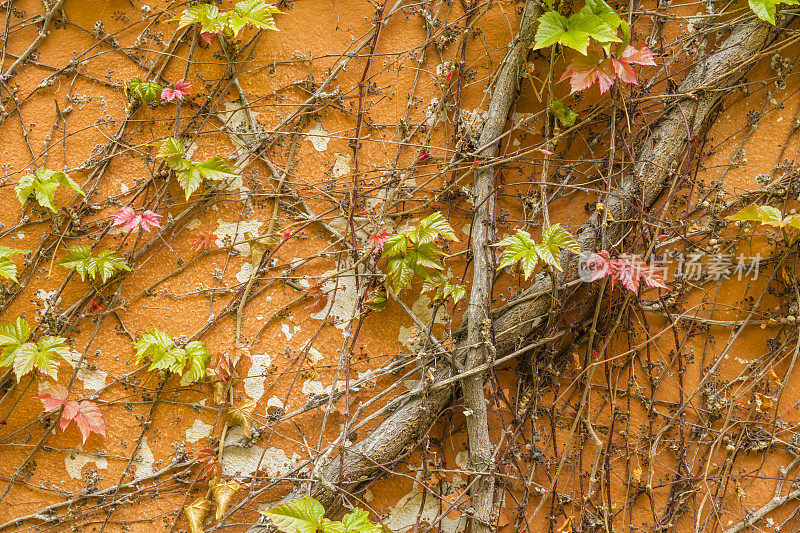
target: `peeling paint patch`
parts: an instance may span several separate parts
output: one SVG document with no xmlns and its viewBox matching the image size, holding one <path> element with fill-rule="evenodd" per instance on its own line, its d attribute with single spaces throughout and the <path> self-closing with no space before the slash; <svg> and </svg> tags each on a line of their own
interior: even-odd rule
<svg viewBox="0 0 800 533">
<path fill-rule="evenodd" d="M 147 442 L 147 438 L 143 436 L 142 441 L 137 453 L 136 458 L 133 462 L 135 466 L 136 477 L 145 477 L 151 475 L 156 471 L 153 464 L 155 459 L 152 451 Z"/>
<path fill-rule="evenodd" d="M 334 153 L 335 160 L 331 172 L 331 176 L 337 179 L 346 176 L 351 173 L 352 156 L 349 154 Z"/>
<path fill-rule="evenodd" d="M 74 479 L 82 479 L 82 470 L 85 465 L 89 463 L 94 463 L 98 469 L 108 469 L 108 464 L 107 459 L 102 458 L 92 455 L 83 452 L 82 445 L 75 446 L 77 447 L 65 456 L 65 467 L 69 476 Z"/>
<path fill-rule="evenodd" d="M 312 365 L 316 365 L 318 362 L 324 358 L 324 356 L 319 350 L 312 346 L 308 347 L 311 340 L 308 340 L 303 346 L 300 351 L 307 350 L 308 352 L 307 358 L 311 361 Z M 330 314 L 333 316 L 333 313 Z"/>
<path fill-rule="evenodd" d="M 234 444 L 242 438 L 241 428 L 236 427 L 227 438 L 222 460 L 222 474 L 228 476 L 252 476 L 258 471 L 264 472 L 271 476 L 280 476 L 292 470 L 301 459 L 296 451 L 290 459 L 284 450 L 273 447 L 265 449 L 257 445 L 245 446 L 238 446 Z"/>
<path fill-rule="evenodd" d="M 270 408 L 280 409 L 281 410 L 285 410 L 285 407 L 283 403 L 277 396 L 274 395 L 268 400 L 267 405 L 268 412 Z"/>
<path fill-rule="evenodd" d="M 399 500 L 396 506 L 390 510 L 389 515 L 385 523 L 391 531 L 398 533 L 405 533 L 416 526 L 418 515 L 422 522 L 433 524 L 439 513 L 439 506 L 438 499 L 429 495 L 425 498 L 424 507 L 422 493 L 415 490 L 412 491 Z"/>
<path fill-rule="evenodd" d="M 265 390 L 264 385 L 267 375 L 267 371 L 272 362 L 271 357 L 267 354 L 250 354 L 251 364 L 247 375 L 244 380 L 245 393 L 254 400 L 259 400 L 264 394 Z"/>
<path fill-rule="evenodd" d="M 293 325 L 293 329 L 287 324 L 281 324 L 281 329 L 287 340 L 290 341 L 294 335 L 301 330 L 301 325 Z"/>
<path fill-rule="evenodd" d="M 229 243 L 239 243 L 232 247 L 239 255 L 246 256 L 251 256 L 250 244 L 242 241 L 246 240 L 245 233 L 249 233 L 254 236 L 259 235 L 260 228 L 264 223 L 257 220 L 245 220 L 238 222 L 228 222 L 218 219 L 218 226 L 214 233 L 216 237 L 215 245 L 219 247 L 226 246 L 226 236 Z"/>
<path fill-rule="evenodd" d="M 76 376 L 83 384 L 83 389 L 98 391 L 105 387 L 108 375 L 108 371 L 104 371 L 97 368 L 90 370 L 88 367 L 86 358 L 81 366 Z M 75 350 L 71 350 L 70 354 L 73 364 L 76 365 L 80 359 L 82 353 Z"/>
<path fill-rule="evenodd" d="M 120 190 L 122 194 L 127 194 L 129 191 L 130 190 L 127 184 L 123 182 L 120 182 Z"/>
<path fill-rule="evenodd" d="M 193 425 L 185 431 L 187 442 L 193 443 L 209 436 L 214 426 L 205 423 L 198 419 L 195 419 Z"/>
<path fill-rule="evenodd" d="M 251 263 L 248 262 L 244 263 L 235 277 L 239 283 L 245 283 L 250 280 L 253 274 L 253 267 Z"/>
<path fill-rule="evenodd" d="M 340 277 L 326 281 L 321 288 L 328 298 L 327 305 L 320 312 L 310 315 L 312 319 L 323 320 L 327 316 L 334 319 L 335 327 L 341 329 L 343 334 L 348 322 L 357 315 L 358 297 L 358 293 L 357 278 L 352 275 L 344 275 Z M 323 276 L 335 273 L 339 270 L 334 269 L 324 273 Z M 342 265 L 343 269 L 347 265 Z"/>
<path fill-rule="evenodd" d="M 326 151 L 330 140 L 330 136 L 327 131 L 325 131 L 320 122 L 316 122 L 308 131 L 308 138 L 311 142 L 315 150 L 321 152 Z"/>
<path fill-rule="evenodd" d="M 306 380 L 303 384 L 301 390 L 304 394 L 308 395 L 312 394 L 319 395 L 324 395 L 332 390 L 332 386 L 324 387 L 320 381 Z"/>
</svg>

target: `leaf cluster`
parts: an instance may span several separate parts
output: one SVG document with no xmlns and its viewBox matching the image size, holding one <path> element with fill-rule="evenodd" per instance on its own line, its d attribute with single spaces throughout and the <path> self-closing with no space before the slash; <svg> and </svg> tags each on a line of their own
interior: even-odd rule
<svg viewBox="0 0 800 533">
<path fill-rule="evenodd" d="M 519 229 L 514 235 L 507 237 L 500 242 L 492 245 L 496 247 L 504 247 L 498 269 L 520 263 L 526 280 L 528 279 L 536 266 L 540 261 L 550 268 L 562 270 L 558 257 L 561 249 L 566 249 L 576 253 L 580 253 L 580 248 L 574 237 L 559 224 L 554 224 L 542 233 L 542 243 L 536 243 L 527 231 Z"/>
<path fill-rule="evenodd" d="M 159 148 L 158 156 L 175 172 L 179 183 L 185 192 L 186 200 L 202 185 L 207 181 L 219 181 L 238 176 L 238 169 L 221 157 L 215 156 L 203 161 L 195 161 L 187 158 L 185 150 L 180 140 L 173 137 L 156 144 Z"/>
<path fill-rule="evenodd" d="M 158 82 L 143 82 L 138 76 L 131 79 L 128 85 L 128 91 L 132 98 L 141 102 L 147 105 L 156 102 L 160 100 L 163 88 Z"/>
<path fill-rule="evenodd" d="M 387 279 L 396 295 L 410 287 L 415 274 L 423 278 L 430 289 L 437 287 L 437 293 L 453 295 L 456 300 L 464 296 L 464 289 L 455 285 L 441 286 L 441 280 L 447 280 L 441 272 L 445 270 L 440 257 L 446 255 L 435 242 L 438 237 L 452 241 L 458 240 L 453 229 L 438 210 L 420 221 L 416 227 L 388 237 L 383 244 L 383 258 L 387 259 Z M 435 272 L 440 273 L 435 278 L 431 275 Z"/>
<path fill-rule="evenodd" d="M 187 8 L 177 20 L 179 20 L 179 28 L 194 24 L 200 24 L 200 32 L 205 33 L 219 33 L 229 38 L 235 38 L 244 27 L 248 25 L 263 29 L 278 30 L 272 15 L 282 13 L 276 7 L 261 0 L 243 0 L 235 4 L 233 10 L 221 11 L 215 4 L 203 3 Z"/>
<path fill-rule="evenodd" d="M 269 511 L 262 513 L 272 521 L 278 531 L 285 533 L 316 533 L 320 531 L 324 533 L 388 533 L 388 529 L 379 524 L 372 523 L 366 510 L 359 508 L 354 509 L 343 517 L 341 521 L 333 521 L 324 517 L 325 510 L 321 503 L 311 497 L 306 497 L 280 505 Z"/>
<path fill-rule="evenodd" d="M 69 348 L 66 344 L 66 339 L 54 336 L 43 336 L 36 342 L 29 341 L 30 337 L 30 329 L 26 321 L 20 317 L 14 322 L 0 323 L 0 344 L 3 348 L 0 354 L 0 367 L 12 367 L 18 381 L 35 368 L 56 380 L 61 358 L 72 365 Z"/>
<path fill-rule="evenodd" d="M 59 186 L 65 186 L 71 188 L 79 194 L 85 196 L 79 185 L 63 172 L 44 168 L 36 169 L 35 174 L 29 174 L 23 177 L 18 183 L 15 190 L 20 205 L 23 206 L 32 194 L 40 206 L 48 209 L 56 214 L 57 210 L 54 205 L 55 193 Z"/>
<path fill-rule="evenodd" d="M 141 338 L 133 343 L 136 350 L 136 362 L 140 363 L 147 358 L 151 359 L 151 364 L 148 370 L 158 369 L 181 375 L 180 386 L 186 386 L 202 380 L 205 375 L 206 367 L 211 359 L 204 343 L 199 341 L 191 341 L 183 348 L 177 347 L 172 338 L 164 332 L 157 329 L 152 329 L 143 334 Z"/>
<path fill-rule="evenodd" d="M 91 247 L 83 245 L 77 245 L 69 248 L 67 256 L 59 263 L 62 266 L 75 270 L 84 282 L 87 277 L 95 281 L 98 277 L 105 283 L 118 272 L 123 271 L 131 271 L 124 258 L 119 252 L 111 250 L 106 250 L 102 251 L 96 256 L 91 256 Z"/>
</svg>

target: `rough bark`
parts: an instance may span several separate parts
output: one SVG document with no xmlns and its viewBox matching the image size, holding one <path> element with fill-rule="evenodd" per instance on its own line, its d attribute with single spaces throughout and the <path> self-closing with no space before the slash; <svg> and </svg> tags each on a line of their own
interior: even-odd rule
<svg viewBox="0 0 800 533">
<path fill-rule="evenodd" d="M 466 314 L 467 330 L 466 344 L 468 347 L 464 370 L 473 370 L 495 354 L 491 342 L 491 297 L 494 273 L 494 260 L 490 246 L 494 240 L 496 191 L 494 166 L 486 166 L 474 172 L 474 192 L 476 196 L 476 205 L 471 228 L 471 245 L 473 252 L 473 275 Z M 496 81 L 483 130 L 478 142 L 481 149 L 479 156 L 482 161 L 496 158 L 509 112 L 516 95 L 521 69 L 525 67 L 525 57 L 535 35 L 536 21 L 541 15 L 541 8 L 534 1 L 527 1 L 521 22 L 519 34 L 497 71 Z M 469 414 L 466 419 L 471 467 L 477 472 L 488 473 L 493 471 L 494 447 L 490 439 L 486 403 L 484 392 L 485 372 L 465 377 L 462 383 L 462 396 Z M 491 474 L 476 474 L 477 478 L 473 484 L 470 493 L 474 513 L 471 519 L 473 533 L 488 533 L 492 530 L 495 488 L 495 476 Z"/>
<path fill-rule="evenodd" d="M 758 20 L 749 20 L 736 26 L 717 50 L 699 62 L 681 84 L 678 94 L 691 95 L 677 98 L 652 127 L 639 152 L 633 173 L 625 177 L 617 188 L 610 193 L 605 205 L 616 221 L 630 220 L 636 212 L 649 208 L 657 199 L 671 176 L 670 171 L 727 92 L 741 80 L 758 58 L 758 52 L 771 43 L 776 34 L 768 25 Z M 287 501 L 309 494 L 318 499 L 332 516 L 341 509 L 341 492 L 335 485 L 339 479 L 345 480 L 341 488 L 350 493 L 365 483 L 386 472 L 410 449 L 452 399 L 455 387 L 443 387 L 430 390 L 407 401 L 388 416 L 362 440 L 345 450 L 343 461 L 338 456 L 328 459 L 319 476 L 295 490 L 283 500 Z M 540 274 L 529 289 L 494 317 L 495 347 L 498 356 L 510 353 L 517 347 L 519 341 L 535 333 L 549 311 L 552 300 L 549 294 L 551 283 L 549 277 Z M 593 250 L 600 236 L 601 221 L 595 213 L 577 233 L 582 250 Z M 562 254 L 561 265 L 569 265 L 559 277 L 561 286 L 578 278 L 578 260 L 575 255 Z M 613 223 L 603 228 L 606 242 L 616 242 L 625 228 L 623 223 Z M 466 361 L 468 341 L 465 336 L 457 341 L 455 359 L 462 364 Z M 443 380 L 451 375 L 450 367 L 442 366 L 435 371 L 435 380 Z M 270 527 L 260 523 L 250 528 L 249 533 L 269 532 Z M 785 18 L 778 26 L 786 25 Z"/>
</svg>

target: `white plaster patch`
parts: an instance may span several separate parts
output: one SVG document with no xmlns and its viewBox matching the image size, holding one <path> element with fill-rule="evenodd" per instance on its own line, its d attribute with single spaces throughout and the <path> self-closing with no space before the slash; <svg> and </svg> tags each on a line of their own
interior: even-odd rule
<svg viewBox="0 0 800 533">
<path fill-rule="evenodd" d="M 137 452 L 136 458 L 133 462 L 135 466 L 136 477 L 145 477 L 151 475 L 155 472 L 154 464 L 154 455 L 147 442 L 147 438 L 143 436 L 141 444 Z"/>
<path fill-rule="evenodd" d="M 311 361 L 312 365 L 316 365 L 319 361 L 323 359 L 323 354 L 319 350 L 312 346 L 310 348 L 308 345 L 311 341 L 311 339 L 304 344 L 300 351 L 307 350 L 308 353 L 307 358 Z"/>
<path fill-rule="evenodd" d="M 425 498 L 424 507 L 422 493 L 412 489 L 412 491 L 399 500 L 396 506 L 390 510 L 388 519 L 383 523 L 392 531 L 398 533 L 405 533 L 415 527 L 418 517 L 424 522 L 431 524 L 435 521 L 439 513 L 439 504 L 437 498 L 429 496 Z"/>
<path fill-rule="evenodd" d="M 281 325 L 281 330 L 285 336 L 288 342 L 290 341 L 294 335 L 301 330 L 301 325 L 294 325 L 291 329 L 289 325 L 285 323 Z"/>
<path fill-rule="evenodd" d="M 93 370 L 88 370 L 86 358 L 81 366 L 76 376 L 83 384 L 84 389 L 98 391 L 105 387 L 108 374 L 108 372 L 96 368 Z M 70 355 L 73 362 L 73 366 L 77 364 L 82 354 L 75 350 L 71 350 Z"/>
<path fill-rule="evenodd" d="M 209 436 L 213 427 L 211 424 L 207 424 L 198 419 L 195 419 L 193 425 L 185 431 L 187 442 L 194 443 Z"/>
<path fill-rule="evenodd" d="M 253 274 L 253 265 L 249 262 L 245 262 L 235 276 L 239 283 L 245 283 L 250 280 Z"/>
<path fill-rule="evenodd" d="M 321 152 L 326 151 L 330 140 L 330 136 L 327 131 L 325 131 L 320 122 L 316 122 L 308 131 L 308 138 L 311 142 L 315 150 Z"/>
<path fill-rule="evenodd" d="M 58 295 L 59 291 L 57 289 L 50 291 L 46 291 L 43 289 L 38 289 L 35 294 L 36 298 L 42 303 L 42 308 L 41 312 L 45 314 L 56 311 L 56 307 L 61 303 L 61 299 Z"/>
<path fill-rule="evenodd" d="M 86 369 L 84 364 L 78 372 L 76 377 L 83 382 L 84 389 L 89 390 L 98 391 L 105 387 L 108 374 L 108 372 L 99 369 L 91 370 Z"/>
<path fill-rule="evenodd" d="M 130 190 L 127 184 L 123 182 L 120 182 L 120 190 L 122 194 L 127 194 L 129 191 Z"/>
<path fill-rule="evenodd" d="M 246 256 L 251 256 L 250 244 L 242 241 L 246 241 L 245 233 L 249 233 L 254 236 L 258 236 L 260 228 L 264 223 L 257 220 L 245 220 L 238 222 L 227 222 L 217 219 L 218 226 L 214 233 L 216 237 L 215 246 L 222 247 L 226 245 L 225 240 L 227 236 L 230 243 L 238 243 L 232 247 L 239 255 Z"/>
<path fill-rule="evenodd" d="M 267 402 L 267 411 L 271 408 L 277 408 L 275 409 L 285 410 L 285 407 L 283 403 L 277 396 L 273 395 Z"/>
<path fill-rule="evenodd" d="M 82 470 L 85 465 L 89 463 L 94 463 L 98 469 L 108 469 L 108 463 L 106 459 L 84 453 L 80 444 L 75 449 L 69 452 L 65 457 L 65 467 L 69 476 L 74 479 L 82 479 Z"/>
<path fill-rule="evenodd" d="M 328 393 L 332 390 L 332 386 L 324 387 L 320 381 L 306 380 L 303 384 L 301 390 L 304 394 L 308 395 L 312 394 L 319 395 L 324 395 Z"/>
<path fill-rule="evenodd" d="M 331 176 L 338 179 L 348 175 L 351 172 L 352 156 L 349 154 L 334 153 L 335 160 L 331 172 Z"/>
<path fill-rule="evenodd" d="M 244 380 L 245 393 L 254 400 L 260 400 L 265 391 L 264 385 L 268 369 L 272 363 L 271 358 L 268 354 L 250 354 L 251 364 L 247 375 Z"/>
<path fill-rule="evenodd" d="M 327 316 L 334 319 L 334 326 L 342 330 L 343 335 L 348 322 L 357 315 L 358 296 L 357 278 L 352 273 L 348 273 L 337 278 L 331 279 L 325 282 L 322 287 L 322 291 L 327 295 L 327 304 L 320 312 L 310 315 L 312 319 L 323 320 Z M 339 271 L 334 269 L 324 273 L 324 277 Z M 343 269 L 347 265 L 342 265 Z"/>
<path fill-rule="evenodd" d="M 231 431 L 227 439 L 222 459 L 222 473 L 226 476 L 252 476 L 258 471 L 264 472 L 271 476 L 281 476 L 292 470 L 301 459 L 296 451 L 290 459 L 284 450 L 273 447 L 265 449 L 257 445 L 253 445 L 245 447 L 234 444 L 242 438 L 241 428 L 238 427 Z"/>
</svg>

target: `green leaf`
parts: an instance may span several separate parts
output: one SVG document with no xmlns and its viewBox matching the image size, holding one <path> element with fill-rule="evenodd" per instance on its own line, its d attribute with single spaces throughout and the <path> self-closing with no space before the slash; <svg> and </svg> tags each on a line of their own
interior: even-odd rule
<svg viewBox="0 0 800 533">
<path fill-rule="evenodd" d="M 14 360 L 14 352 L 23 344 L 28 341 L 30 334 L 30 330 L 25 320 L 20 317 L 14 322 L 0 323 L 0 345 L 4 346 L 0 360 L 0 366 L 8 367 L 12 365 Z"/>
<path fill-rule="evenodd" d="M 560 249 L 566 249 L 576 253 L 580 253 L 580 248 L 573 236 L 558 224 L 554 224 L 542 233 L 542 244 L 537 246 L 537 252 L 541 260 L 553 268 L 558 270 L 562 270 L 558 260 Z"/>
<path fill-rule="evenodd" d="M 733 215 L 727 217 L 727 219 L 735 221 L 754 221 L 761 222 L 761 216 L 759 215 L 758 208 L 756 204 L 752 204 L 743 209 L 737 213 Z"/>
<path fill-rule="evenodd" d="M 158 157 L 162 158 L 173 170 L 183 170 L 187 167 L 185 150 L 180 140 L 173 137 L 154 144 L 159 147 Z"/>
<path fill-rule="evenodd" d="M 69 349 L 64 338 L 47 336 L 41 338 L 37 343 L 27 342 L 19 346 L 14 352 L 13 369 L 18 381 L 35 367 L 41 372 L 55 379 L 57 378 L 57 371 L 60 365 L 59 356 L 71 363 L 69 355 Z"/>
<path fill-rule="evenodd" d="M 221 30 L 226 18 L 220 15 L 219 9 L 215 5 L 209 4 L 201 4 L 187 8 L 179 19 L 178 29 L 196 23 L 201 25 L 201 32 L 207 32 L 216 33 Z"/>
<path fill-rule="evenodd" d="M 93 276 L 89 269 L 89 260 L 91 256 L 91 250 L 89 246 L 77 245 L 69 249 L 66 258 L 59 263 L 62 266 L 75 270 L 80 276 L 84 282 L 88 273 L 92 278 Z"/>
<path fill-rule="evenodd" d="M 616 30 L 623 22 L 622 18 L 603 0 L 586 0 L 585 6 L 580 10 L 584 13 L 594 15 L 598 17 L 609 26 L 612 30 Z"/>
<path fill-rule="evenodd" d="M 414 272 L 413 268 L 405 258 L 393 258 L 388 261 L 387 270 L 388 279 L 392 286 L 393 291 L 395 294 L 399 294 L 404 290 L 410 287 Z"/>
<path fill-rule="evenodd" d="M 95 257 L 89 258 L 87 262 L 87 268 L 92 277 L 96 279 L 98 275 L 102 277 L 102 282 L 105 283 L 116 273 L 122 271 L 131 271 L 124 258 L 119 252 L 110 250 L 104 250 Z"/>
<path fill-rule="evenodd" d="M 541 16 L 538 20 L 539 23 L 535 37 L 535 43 L 534 50 L 547 47 L 559 42 L 563 35 L 567 32 L 568 24 L 567 18 L 555 11 L 548 11 Z M 588 45 L 588 37 L 587 39 L 587 47 Z"/>
<path fill-rule="evenodd" d="M 18 183 L 15 189 L 20 205 L 24 205 L 32 193 L 41 207 L 45 207 L 55 213 L 57 211 L 54 205 L 55 195 L 56 189 L 61 185 L 69 187 L 85 197 L 85 195 L 78 185 L 63 172 L 42 168 L 36 170 L 35 174 L 30 174 L 23 177 Z"/>
<path fill-rule="evenodd" d="M 205 374 L 206 365 L 211 361 L 211 356 L 208 352 L 204 343 L 197 341 L 192 341 L 185 346 L 186 360 L 188 363 L 188 368 L 183 372 L 180 386 L 186 386 L 202 380 Z"/>
<path fill-rule="evenodd" d="M 207 160 L 193 164 L 194 168 L 198 171 L 202 178 L 217 181 L 228 178 L 235 177 L 239 175 L 238 169 L 222 158 L 217 156 L 215 156 Z"/>
<path fill-rule="evenodd" d="M 163 87 L 159 84 L 155 82 L 142 82 L 138 76 L 131 79 L 128 85 L 129 92 L 131 96 L 145 104 L 149 104 L 159 100 Z"/>
<path fill-rule="evenodd" d="M 243 0 L 236 4 L 233 11 L 229 13 L 228 20 L 228 25 L 237 35 L 245 25 L 250 24 L 260 28 L 278 31 L 272 15 L 282 13 L 278 9 L 262 0 Z"/>
<path fill-rule="evenodd" d="M 177 179 L 180 185 L 185 192 L 186 201 L 203 183 L 203 179 L 201 173 L 193 166 L 191 166 L 185 170 L 176 172 Z"/>
<path fill-rule="evenodd" d="M 278 530 L 284 533 L 316 533 L 318 528 L 323 525 L 324 511 L 324 507 L 318 501 L 313 498 L 307 496 L 305 497 L 276 507 L 270 511 L 261 513 L 270 518 Z"/>
<path fill-rule="evenodd" d="M 749 0 L 749 7 L 757 17 L 773 25 L 775 24 L 776 5 L 781 2 L 774 0 Z"/>
<path fill-rule="evenodd" d="M 453 229 L 440 212 L 436 211 L 427 217 L 421 220 L 417 228 L 410 233 L 410 238 L 417 243 L 423 244 L 433 242 L 439 234 L 444 238 L 453 241 L 458 240 Z"/>
<path fill-rule="evenodd" d="M 519 229 L 513 236 L 507 237 L 500 242 L 492 245 L 505 247 L 501 256 L 501 260 L 498 269 L 513 265 L 519 262 L 522 267 L 525 279 L 529 278 L 538 262 L 539 258 L 535 242 L 527 231 Z"/>
<path fill-rule="evenodd" d="M 145 358 L 150 356 L 153 360 L 157 357 L 166 357 L 166 353 L 174 348 L 174 343 L 171 337 L 163 331 L 156 329 L 152 329 L 143 334 L 141 338 L 133 343 L 136 350 L 136 361 L 138 365 Z"/>
<path fill-rule="evenodd" d="M 369 514 L 366 510 L 359 508 L 355 508 L 343 517 L 341 522 L 345 529 L 344 528 L 345 533 L 381 533 L 383 530 L 382 526 L 374 524 L 368 519 Z"/>
<path fill-rule="evenodd" d="M 17 283 L 17 267 L 10 257 L 24 253 L 26 251 L 6 247 L 4 246 L 0 246 L 0 277 L 4 277 Z"/>
<path fill-rule="evenodd" d="M 574 126 L 579 115 L 573 110 L 567 106 L 560 100 L 554 100 L 550 106 L 550 110 L 559 122 L 563 128 L 570 128 Z"/>
<path fill-rule="evenodd" d="M 615 28 L 610 27 L 600 16 L 593 14 L 590 10 L 576 13 L 567 19 L 556 11 L 550 11 L 544 14 L 538 19 L 539 25 L 535 38 L 535 49 L 543 48 L 558 43 L 576 50 L 586 56 L 591 37 L 601 44 L 621 41 L 616 35 Z"/>
</svg>

